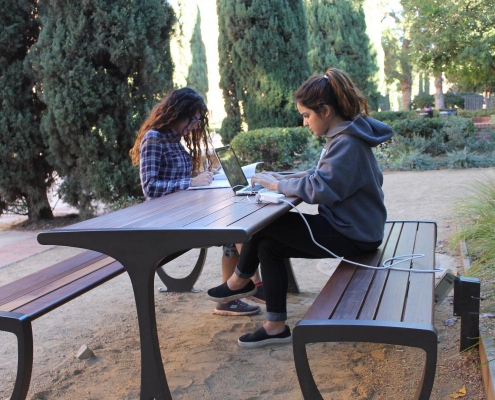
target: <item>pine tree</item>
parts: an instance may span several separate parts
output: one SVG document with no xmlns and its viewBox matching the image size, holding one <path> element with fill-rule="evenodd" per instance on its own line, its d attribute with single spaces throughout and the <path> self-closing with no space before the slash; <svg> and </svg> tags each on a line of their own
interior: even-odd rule
<svg viewBox="0 0 495 400">
<path fill-rule="evenodd" d="M 29 220 L 52 219 L 53 215 L 47 196 L 47 189 L 53 182 L 52 175 L 53 169 L 47 161 L 47 151 L 40 132 L 40 120 L 44 107 L 33 90 L 35 86 L 34 77 L 26 61 L 27 54 L 38 36 L 39 24 L 35 18 L 37 4 L 37 0 L 0 0 L 0 9 L 4 11 L 0 20 L 0 160 L 0 215 L 6 211 L 27 214 Z"/>
<path fill-rule="evenodd" d="M 249 0 L 232 2 L 227 0 L 218 0 L 219 25 L 219 50 L 222 79 L 220 83 L 225 96 L 227 114 L 231 122 L 222 125 L 222 137 L 226 128 L 233 128 L 237 122 L 237 114 L 241 115 L 250 130 L 267 127 L 288 126 L 297 126 L 301 121 L 293 102 L 293 93 L 309 75 L 309 66 L 307 60 L 307 38 L 305 14 L 302 0 L 274 0 L 269 2 L 262 0 Z M 228 134 L 235 134 L 239 131 Z"/>
<path fill-rule="evenodd" d="M 362 5 L 362 0 L 307 0 L 305 4 L 308 24 L 308 37 L 309 51 L 308 56 L 311 69 L 314 73 L 324 73 L 327 68 L 334 67 L 343 70 L 353 79 L 366 96 L 371 106 L 376 109 L 378 106 L 379 94 L 377 89 L 376 76 L 378 69 L 375 52 L 372 47 L 371 42 L 366 32 L 366 25 L 364 11 Z"/>
<path fill-rule="evenodd" d="M 187 79 L 187 86 L 191 87 L 198 91 L 205 99 L 208 91 L 208 74 L 206 54 L 206 50 L 201 33 L 201 17 L 199 7 L 197 9 L 197 17 L 190 43 L 191 44 L 192 62 L 189 67 Z"/>
<path fill-rule="evenodd" d="M 38 41 L 30 55 L 40 83 L 39 90 L 47 109 L 41 121 L 41 128 L 49 147 L 52 161 L 63 180 L 61 191 L 66 202 L 78 208 L 82 212 L 92 212 L 95 201 L 112 202 L 124 196 L 141 194 L 137 169 L 131 165 L 128 153 L 134 142 L 138 127 L 157 98 L 161 98 L 166 90 L 171 87 L 172 65 L 170 57 L 169 42 L 174 16 L 171 6 L 159 0 L 138 1 L 116 0 L 111 2 L 104 0 L 77 2 L 62 0 L 39 0 L 42 28 Z"/>
</svg>

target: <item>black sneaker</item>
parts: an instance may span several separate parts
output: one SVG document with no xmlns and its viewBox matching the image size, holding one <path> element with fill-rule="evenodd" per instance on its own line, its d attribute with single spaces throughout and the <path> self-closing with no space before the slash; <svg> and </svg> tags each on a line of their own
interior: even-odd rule
<svg viewBox="0 0 495 400">
<path fill-rule="evenodd" d="M 246 303 L 240 300 L 236 300 L 226 303 L 219 303 L 216 307 L 213 313 L 218 315 L 231 316 L 241 316 L 258 314 L 261 310 L 259 306 L 253 306 Z"/>
<path fill-rule="evenodd" d="M 242 288 L 238 290 L 230 290 L 226 282 L 221 285 L 214 288 L 208 290 L 207 294 L 210 299 L 214 301 L 221 302 L 227 302 L 235 300 L 242 298 L 248 297 L 256 293 L 257 289 L 256 285 L 254 284 L 252 280 L 248 280 L 250 281 Z"/>
<path fill-rule="evenodd" d="M 259 303 L 266 304 L 266 300 L 264 290 L 264 288 L 261 282 L 256 284 L 257 292 L 249 298 L 252 300 Z"/>
<path fill-rule="evenodd" d="M 245 334 L 238 339 L 238 345 L 242 347 L 252 348 L 256 348 L 261 347 L 272 344 L 282 344 L 291 343 L 292 339 L 290 329 L 286 324 L 285 330 L 279 334 L 273 335 L 268 335 L 264 327 L 259 328 L 259 329 L 252 333 Z"/>
</svg>

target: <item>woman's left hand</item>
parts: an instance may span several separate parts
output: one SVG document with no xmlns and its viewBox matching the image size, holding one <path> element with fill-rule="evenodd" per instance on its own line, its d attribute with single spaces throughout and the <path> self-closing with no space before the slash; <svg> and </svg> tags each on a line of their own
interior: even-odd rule
<svg viewBox="0 0 495 400">
<path fill-rule="evenodd" d="M 278 187 L 278 179 L 270 174 L 263 172 L 255 174 L 251 179 L 251 184 L 257 183 L 268 189 L 277 191 Z"/>
</svg>

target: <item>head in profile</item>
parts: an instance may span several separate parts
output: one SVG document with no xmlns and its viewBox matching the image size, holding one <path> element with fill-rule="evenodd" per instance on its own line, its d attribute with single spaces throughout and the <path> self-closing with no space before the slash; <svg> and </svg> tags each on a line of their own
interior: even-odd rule
<svg viewBox="0 0 495 400">
<path fill-rule="evenodd" d="M 352 120 L 358 116 L 369 116 L 369 110 L 367 100 L 361 91 L 346 73 L 336 68 L 329 68 L 324 75 L 316 75 L 311 77 L 303 83 L 295 93 L 294 98 L 298 109 L 303 117 L 304 125 L 309 127 L 312 132 L 317 136 L 324 135 L 329 127 L 333 126 L 341 122 Z"/>
<path fill-rule="evenodd" d="M 140 150 L 141 142 L 145 133 L 151 130 L 155 130 L 164 133 L 171 133 L 177 137 L 181 137 L 184 141 L 193 161 L 193 171 L 199 171 L 201 164 L 201 152 L 203 147 L 205 151 L 206 157 L 209 158 L 208 133 L 208 109 L 202 96 L 197 93 L 194 89 L 187 87 L 177 89 L 173 89 L 159 102 L 155 105 L 141 126 L 133 147 L 130 151 L 131 160 L 134 165 L 139 165 L 140 159 Z"/>
</svg>

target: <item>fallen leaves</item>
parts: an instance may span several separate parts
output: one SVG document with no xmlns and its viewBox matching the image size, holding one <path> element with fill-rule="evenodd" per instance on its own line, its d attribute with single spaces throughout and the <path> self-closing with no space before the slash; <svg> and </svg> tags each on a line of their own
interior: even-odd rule
<svg viewBox="0 0 495 400">
<path fill-rule="evenodd" d="M 467 392 L 465 386 L 462 387 L 464 388 L 462 388 L 455 393 L 450 394 L 449 397 L 455 399 L 461 398 L 465 396 L 466 396 Z"/>
</svg>

